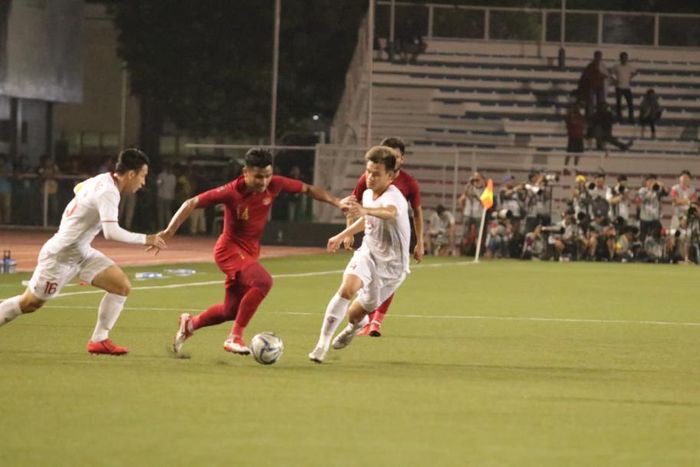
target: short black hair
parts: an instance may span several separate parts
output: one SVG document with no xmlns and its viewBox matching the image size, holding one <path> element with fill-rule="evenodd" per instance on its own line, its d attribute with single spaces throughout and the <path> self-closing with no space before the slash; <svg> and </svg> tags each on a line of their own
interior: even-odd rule
<svg viewBox="0 0 700 467">
<path fill-rule="evenodd" d="M 396 154 L 395 150 L 387 146 L 375 146 L 370 148 L 365 155 L 365 160 L 384 165 L 387 171 L 395 171 L 396 167 Z"/>
<path fill-rule="evenodd" d="M 268 166 L 272 165 L 272 156 L 271 152 L 267 150 L 260 147 L 253 147 L 248 150 L 245 155 L 245 167 L 253 167 L 264 168 Z"/>
<path fill-rule="evenodd" d="M 384 146 L 389 147 L 395 149 L 399 151 L 401 155 L 405 155 L 405 144 L 403 140 L 399 138 L 395 137 L 387 137 L 380 142 L 380 146 Z"/>
<path fill-rule="evenodd" d="M 680 175 L 687 175 L 689 177 L 693 177 L 688 169 L 685 169 L 681 171 Z"/>
<path fill-rule="evenodd" d="M 627 181 L 628 179 L 626 175 L 622 174 L 620 174 L 619 176 L 618 174 L 617 181 L 619 182 L 623 181 Z"/>
<path fill-rule="evenodd" d="M 145 165 L 149 165 L 150 163 L 148 156 L 142 151 L 136 148 L 127 148 L 119 153 L 115 171 L 118 174 L 123 174 L 131 170 L 138 171 Z"/>
<path fill-rule="evenodd" d="M 656 174 L 650 173 L 645 176 L 645 181 L 653 179 L 657 179 L 657 178 Z"/>
</svg>

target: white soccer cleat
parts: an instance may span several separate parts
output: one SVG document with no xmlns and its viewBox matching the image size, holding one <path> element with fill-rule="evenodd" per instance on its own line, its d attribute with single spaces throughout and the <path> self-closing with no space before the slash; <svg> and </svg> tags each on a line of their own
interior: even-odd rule
<svg viewBox="0 0 700 467">
<path fill-rule="evenodd" d="M 332 343 L 333 349 L 342 349 L 348 346 L 352 341 L 356 334 L 358 330 L 362 329 L 362 326 L 349 324 L 346 328 L 333 339 Z"/>
<path fill-rule="evenodd" d="M 320 347 L 316 347 L 313 351 L 308 354 L 309 359 L 314 362 L 319 363 L 323 363 L 324 360 L 327 353 L 327 350 L 322 347 L 318 346 Z"/>
<path fill-rule="evenodd" d="M 191 315 L 187 313 L 184 313 L 180 315 L 178 322 L 178 330 L 174 338 L 173 343 L 173 352 L 177 354 L 181 352 L 183 346 L 186 340 L 193 335 L 193 332 L 189 330 L 192 319 Z"/>
<path fill-rule="evenodd" d="M 250 355 L 250 350 L 241 337 L 228 336 L 224 343 L 224 350 L 235 354 L 244 355 Z"/>
</svg>

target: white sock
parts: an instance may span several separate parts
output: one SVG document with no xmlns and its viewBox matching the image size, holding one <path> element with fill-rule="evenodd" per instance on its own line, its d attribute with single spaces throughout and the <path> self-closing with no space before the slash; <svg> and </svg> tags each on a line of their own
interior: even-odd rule
<svg viewBox="0 0 700 467">
<path fill-rule="evenodd" d="M 321 347 L 327 350 L 330 346 L 331 338 L 341 323 L 345 315 L 350 302 L 350 300 L 342 298 L 337 292 L 330 301 L 325 312 L 317 347 Z"/>
<path fill-rule="evenodd" d="M 106 293 L 100 303 L 99 307 L 97 323 L 91 339 L 92 342 L 99 342 L 108 338 L 109 331 L 110 331 L 116 322 L 122 310 L 127 297 L 120 295 L 110 293 Z"/>
<path fill-rule="evenodd" d="M 369 324 L 370 320 L 369 315 L 367 314 L 365 314 L 363 318 L 358 322 L 357 327 L 362 328 L 368 324 Z"/>
<path fill-rule="evenodd" d="M 18 295 L 0 302 L 0 326 L 1 326 L 13 320 L 22 313 L 20 306 L 20 300 L 21 296 Z"/>
</svg>

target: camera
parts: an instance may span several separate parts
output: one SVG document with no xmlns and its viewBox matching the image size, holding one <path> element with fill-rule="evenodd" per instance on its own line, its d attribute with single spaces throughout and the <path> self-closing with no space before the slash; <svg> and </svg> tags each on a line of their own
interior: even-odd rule
<svg viewBox="0 0 700 467">
<path fill-rule="evenodd" d="M 553 233 L 562 234 L 565 232 L 565 228 L 562 226 L 544 226 L 542 227 L 541 228 L 542 232 L 546 232 Z"/>
<path fill-rule="evenodd" d="M 626 190 L 626 186 L 622 185 L 618 185 L 613 189 L 613 193 L 616 194 L 624 194 L 625 190 Z"/>
<path fill-rule="evenodd" d="M 544 174 L 543 177 L 546 182 L 558 182 L 559 180 L 559 175 L 555 173 L 546 173 L 548 174 Z"/>
<path fill-rule="evenodd" d="M 500 209 L 502 210 L 494 211 L 492 214 L 492 218 L 495 219 L 503 220 L 507 219 L 511 219 L 513 215 L 512 211 L 507 209 Z"/>
<path fill-rule="evenodd" d="M 687 212 L 687 218 L 689 221 L 698 217 L 698 211 L 696 206 L 690 205 Z"/>
<path fill-rule="evenodd" d="M 594 182 L 590 182 L 587 186 L 588 190 L 594 190 L 596 185 L 595 184 Z"/>
<path fill-rule="evenodd" d="M 652 187 L 652 190 L 655 191 L 659 191 L 661 187 L 660 184 L 656 183 L 654 183 Z"/>
</svg>

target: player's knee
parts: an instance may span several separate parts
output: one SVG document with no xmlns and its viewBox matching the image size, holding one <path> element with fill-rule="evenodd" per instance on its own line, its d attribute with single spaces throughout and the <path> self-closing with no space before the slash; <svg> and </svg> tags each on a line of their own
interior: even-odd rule
<svg viewBox="0 0 700 467">
<path fill-rule="evenodd" d="M 272 277 L 268 274 L 267 273 L 265 277 L 261 277 L 256 285 L 264 294 L 266 294 L 271 290 L 273 283 L 273 281 Z"/>
<path fill-rule="evenodd" d="M 342 285 L 338 291 L 338 295 L 342 298 L 348 300 L 352 299 L 355 293 L 355 291 L 351 289 L 352 288 L 346 285 Z"/>
<path fill-rule="evenodd" d="M 131 284 L 129 280 L 125 277 L 121 281 L 112 288 L 109 292 L 117 295 L 126 296 L 130 295 L 131 289 Z"/>
</svg>

